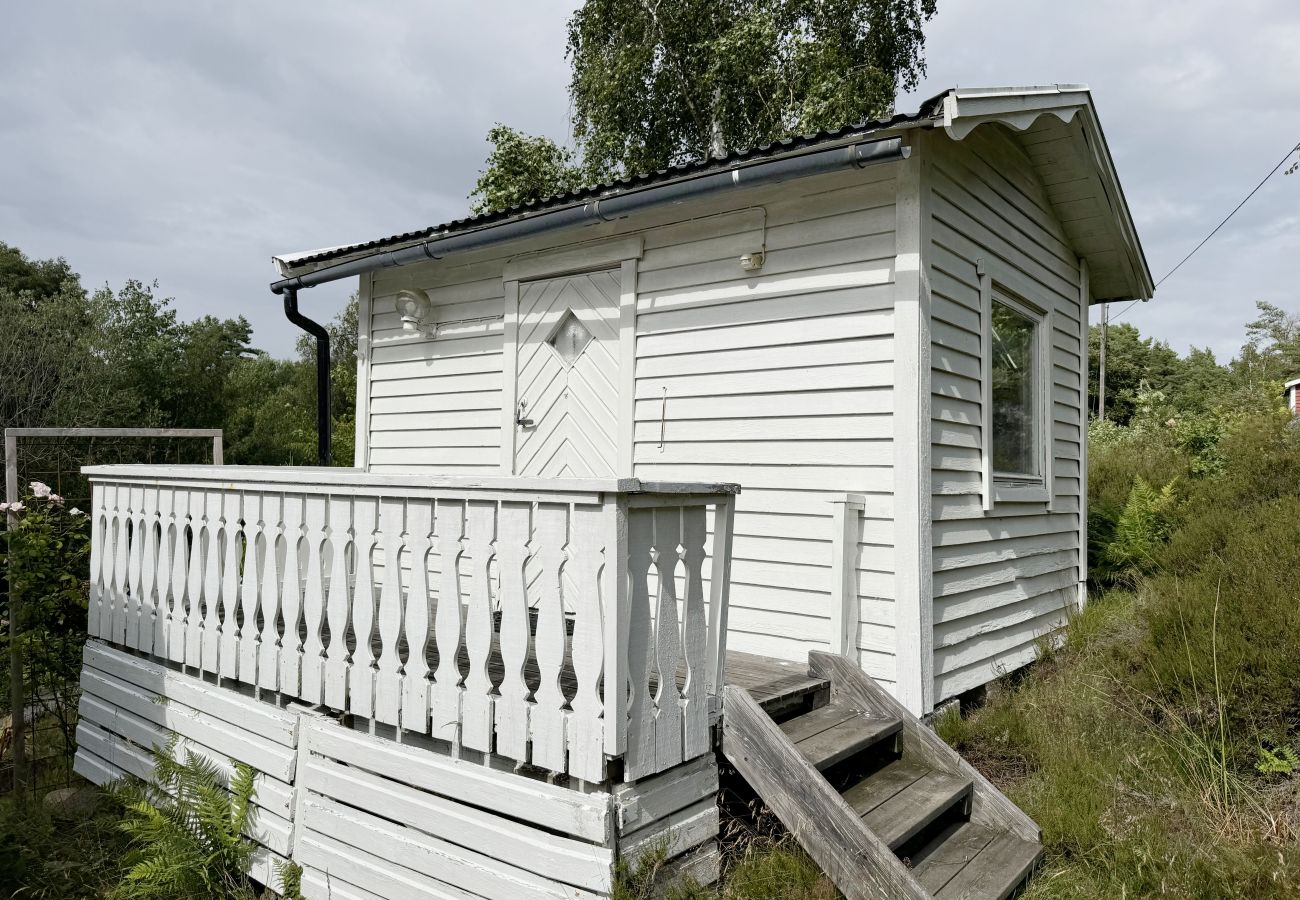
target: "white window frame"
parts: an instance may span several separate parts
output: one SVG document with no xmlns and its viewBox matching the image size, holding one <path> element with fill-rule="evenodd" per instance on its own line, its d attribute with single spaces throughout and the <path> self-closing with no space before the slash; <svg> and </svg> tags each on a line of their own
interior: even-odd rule
<svg viewBox="0 0 1300 900">
<path fill-rule="evenodd" d="M 992 511 L 997 503 L 1043 503 L 1050 511 L 1053 494 L 1053 408 L 1051 368 L 1052 322 L 1051 311 L 1042 309 L 994 281 L 988 273 L 980 272 L 982 340 L 981 379 L 982 396 L 981 417 L 983 504 L 985 511 Z M 998 473 L 993 470 L 992 359 L 992 315 L 994 302 L 1000 303 L 1034 323 L 1034 385 L 1037 402 L 1035 437 L 1038 446 L 1040 475 L 1031 477 L 1014 473 Z"/>
</svg>

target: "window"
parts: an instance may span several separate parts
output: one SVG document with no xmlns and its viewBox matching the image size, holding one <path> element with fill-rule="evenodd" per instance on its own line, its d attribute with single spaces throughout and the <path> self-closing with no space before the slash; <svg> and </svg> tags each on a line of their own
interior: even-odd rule
<svg viewBox="0 0 1300 900">
<path fill-rule="evenodd" d="M 1024 480 L 1041 478 L 1041 454 L 1039 448 L 1037 353 L 1037 322 L 998 299 L 993 299 L 991 316 L 991 400 L 992 464 L 995 475 Z"/>
<path fill-rule="evenodd" d="M 566 366 L 571 367 L 593 339 L 593 335 L 571 310 L 567 310 L 548 342 L 557 353 Z"/>
<path fill-rule="evenodd" d="M 985 510 L 992 510 L 995 502 L 1039 502 L 1051 505 L 1052 470 L 1048 450 L 1051 433 L 1047 422 L 1051 405 L 1047 340 L 1051 332 L 1050 315 L 994 286 L 987 274 L 981 273 L 981 292 L 984 310 L 983 397 L 983 477 Z"/>
</svg>

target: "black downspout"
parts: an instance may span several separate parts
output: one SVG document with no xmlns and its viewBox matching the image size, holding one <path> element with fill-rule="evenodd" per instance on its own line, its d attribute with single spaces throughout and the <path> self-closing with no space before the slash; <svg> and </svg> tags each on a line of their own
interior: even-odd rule
<svg viewBox="0 0 1300 900">
<path fill-rule="evenodd" d="M 317 349 L 316 357 L 318 456 L 318 465 L 326 467 L 331 466 L 331 429 L 332 425 L 330 395 L 330 345 L 328 331 L 318 323 L 299 313 L 296 287 L 287 287 L 284 291 L 284 308 L 287 319 L 316 339 Z"/>
</svg>

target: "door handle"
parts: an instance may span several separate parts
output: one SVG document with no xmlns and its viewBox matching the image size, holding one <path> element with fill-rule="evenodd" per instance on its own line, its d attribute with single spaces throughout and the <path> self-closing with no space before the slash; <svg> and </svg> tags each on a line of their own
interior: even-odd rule
<svg viewBox="0 0 1300 900">
<path fill-rule="evenodd" d="M 527 406 L 526 401 L 520 401 L 516 418 L 516 425 L 522 428 L 530 428 L 535 424 L 533 419 L 524 417 Z"/>
</svg>

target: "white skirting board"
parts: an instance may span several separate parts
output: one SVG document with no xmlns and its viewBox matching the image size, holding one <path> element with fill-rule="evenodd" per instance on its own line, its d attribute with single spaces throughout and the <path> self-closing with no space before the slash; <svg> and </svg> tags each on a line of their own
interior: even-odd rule
<svg viewBox="0 0 1300 900">
<path fill-rule="evenodd" d="M 277 863 L 291 858 L 304 868 L 303 891 L 307 898 L 521 898 L 605 898 L 611 894 L 616 856 L 639 857 L 651 848 L 667 847 L 666 876 L 687 875 L 704 884 L 718 877 L 717 767 L 713 754 L 635 783 L 563 787 L 509 770 L 370 735 L 303 708 L 285 709 L 91 640 L 85 650 L 76 772 L 100 785 L 125 775 L 151 776 L 150 749 L 176 735 L 179 749 L 196 752 L 228 768 L 230 758 L 257 769 L 256 819 L 249 835 L 260 845 L 252 876 L 278 888 Z"/>
<path fill-rule="evenodd" d="M 83 660 L 75 772 L 100 786 L 128 774 L 149 779 L 153 770 L 152 747 L 165 745 L 174 735 L 177 739 L 176 753 L 192 752 L 207 758 L 231 773 L 230 759 L 251 764 L 260 774 L 255 781 L 255 818 L 250 835 L 259 846 L 251 873 L 261 883 L 279 886 L 275 867 L 289 855 L 292 839 L 293 782 L 296 759 L 295 742 L 298 716 L 92 640 L 87 642 Z"/>
</svg>

